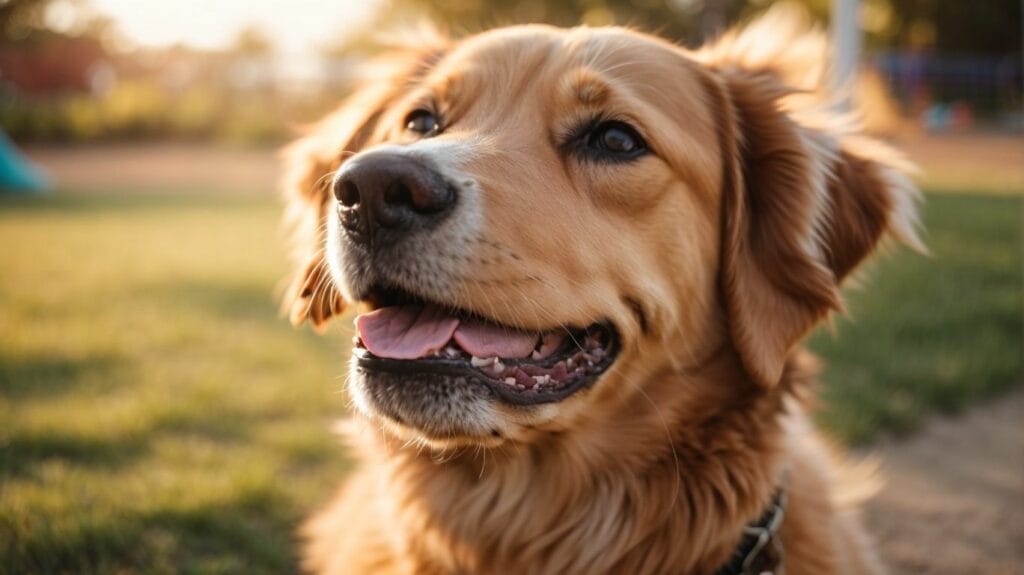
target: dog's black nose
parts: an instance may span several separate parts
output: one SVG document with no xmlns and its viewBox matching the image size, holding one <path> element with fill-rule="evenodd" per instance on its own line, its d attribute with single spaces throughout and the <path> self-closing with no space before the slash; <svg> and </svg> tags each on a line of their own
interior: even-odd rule
<svg viewBox="0 0 1024 575">
<path fill-rule="evenodd" d="M 342 225 L 358 240 L 368 241 L 375 235 L 385 230 L 392 234 L 423 228 L 442 219 L 454 206 L 456 198 L 455 190 L 441 176 L 418 161 L 393 152 L 380 151 L 360 154 L 346 162 L 336 175 L 333 188 Z"/>
</svg>

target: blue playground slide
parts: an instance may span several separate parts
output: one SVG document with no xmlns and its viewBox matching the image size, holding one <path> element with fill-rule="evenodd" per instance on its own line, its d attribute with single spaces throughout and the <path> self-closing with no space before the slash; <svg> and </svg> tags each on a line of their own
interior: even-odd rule
<svg viewBox="0 0 1024 575">
<path fill-rule="evenodd" d="M 50 181 L 46 174 L 40 169 L 32 164 L 28 158 L 21 154 L 4 133 L 0 131 L 0 193 L 8 192 L 29 193 L 44 193 L 50 190 Z"/>
</svg>

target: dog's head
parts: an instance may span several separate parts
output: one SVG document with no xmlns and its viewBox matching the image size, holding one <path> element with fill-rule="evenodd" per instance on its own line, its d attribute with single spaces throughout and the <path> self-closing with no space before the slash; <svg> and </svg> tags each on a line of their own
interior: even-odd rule
<svg viewBox="0 0 1024 575">
<path fill-rule="evenodd" d="M 652 37 L 621 29 L 559 29 L 533 25 L 495 30 L 457 42 L 439 41 L 391 59 L 386 76 L 370 81 L 291 151 L 290 207 L 300 232 L 300 270 L 287 296 L 294 321 L 321 325 L 351 302 L 361 304 L 349 387 L 357 408 L 395 432 L 443 445 L 528 441 L 551 430 L 569 431 L 599 403 L 605 407 L 636 393 L 655 375 L 695 369 L 724 348 L 733 353 L 750 379 L 763 389 L 776 385 L 792 347 L 828 312 L 840 308 L 839 282 L 889 233 L 914 244 L 913 187 L 894 163 L 892 153 L 849 133 L 814 94 L 790 90 L 801 49 L 823 49 L 819 41 L 792 44 L 765 24 L 694 53 Z"/>
</svg>

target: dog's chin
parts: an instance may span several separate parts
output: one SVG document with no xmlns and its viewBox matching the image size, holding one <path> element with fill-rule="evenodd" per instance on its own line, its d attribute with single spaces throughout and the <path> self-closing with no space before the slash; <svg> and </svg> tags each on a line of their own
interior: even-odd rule
<svg viewBox="0 0 1024 575">
<path fill-rule="evenodd" d="M 378 357 L 357 343 L 353 351 L 350 372 L 350 392 L 358 411 L 382 423 L 383 428 L 402 440 L 412 440 L 439 449 L 467 446 L 494 446 L 521 438 L 521 428 L 557 411 L 558 404 L 594 386 L 614 363 L 620 348 L 617 333 L 606 323 L 596 323 L 588 327 L 571 330 L 561 347 L 543 358 L 493 358 L 483 361 L 450 347 L 429 358 L 400 360 Z"/>
<path fill-rule="evenodd" d="M 494 395 L 489 388 L 470 378 L 433 373 L 398 373 L 364 366 L 358 355 L 353 355 L 349 382 L 351 395 L 358 410 L 371 419 L 381 422 L 384 428 L 400 439 L 422 441 L 444 447 L 467 443 L 498 442 L 502 440 L 501 418 L 494 404 Z"/>
</svg>

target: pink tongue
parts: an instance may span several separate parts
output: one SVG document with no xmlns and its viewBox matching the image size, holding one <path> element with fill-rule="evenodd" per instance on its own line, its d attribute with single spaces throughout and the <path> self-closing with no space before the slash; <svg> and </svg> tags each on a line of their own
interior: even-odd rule
<svg viewBox="0 0 1024 575">
<path fill-rule="evenodd" d="M 538 334 L 513 330 L 503 327 L 470 321 L 460 323 L 454 334 L 455 340 L 463 350 L 474 356 L 484 358 L 494 357 L 509 358 L 519 358 L 528 356 L 533 351 L 538 339 Z"/>
<path fill-rule="evenodd" d="M 382 308 L 356 318 L 355 323 L 360 338 L 365 348 L 378 357 L 394 359 L 414 359 L 428 356 L 444 347 L 453 337 L 460 347 L 471 355 L 484 358 L 491 357 L 516 358 L 529 356 L 534 349 L 538 339 L 538 335 L 472 321 L 462 322 L 458 319 L 447 315 L 442 309 L 436 306 L 403 305 Z"/>
<path fill-rule="evenodd" d="M 382 308 L 367 314 L 358 315 L 355 322 L 359 336 L 367 350 L 380 357 L 395 359 L 414 359 L 426 356 L 444 347 L 451 338 L 459 324 L 459 320 L 445 314 L 441 308 L 434 306 L 403 305 Z"/>
</svg>

